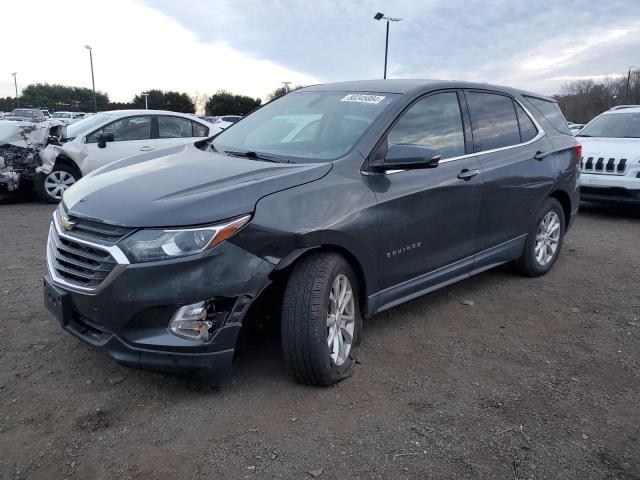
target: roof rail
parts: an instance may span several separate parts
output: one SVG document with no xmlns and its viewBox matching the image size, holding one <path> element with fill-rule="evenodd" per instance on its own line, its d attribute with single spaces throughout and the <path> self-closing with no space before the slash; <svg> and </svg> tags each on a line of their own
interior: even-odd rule
<svg viewBox="0 0 640 480">
<path fill-rule="evenodd" d="M 613 110 L 617 110 L 631 108 L 635 108 L 640 107 L 640 105 L 617 105 L 619 106 L 615 106 L 610 109 L 611 111 Z"/>
</svg>

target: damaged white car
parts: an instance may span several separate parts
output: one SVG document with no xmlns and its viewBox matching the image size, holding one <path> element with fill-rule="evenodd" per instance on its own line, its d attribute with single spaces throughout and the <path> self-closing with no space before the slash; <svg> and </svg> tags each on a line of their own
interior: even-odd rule
<svg viewBox="0 0 640 480">
<path fill-rule="evenodd" d="M 60 126 L 61 132 L 51 130 L 53 121 L 37 125 L 50 126 L 49 131 L 33 139 L 32 132 L 27 133 L 30 142 L 18 141 L 15 134 L 4 136 L 0 127 L 0 156 L 5 158 L 4 165 L 0 165 L 0 186 L 4 184 L 10 190 L 16 190 L 22 183 L 32 182 L 40 198 L 51 203 L 59 202 L 64 191 L 85 175 L 98 168 L 116 161 L 142 153 L 187 143 L 219 133 L 223 129 L 190 115 L 166 111 L 142 110 L 123 110 L 98 113 L 67 126 Z M 15 154 L 10 154 L 17 146 L 31 151 L 23 153 L 19 162 L 14 159 Z M 18 135 L 20 139 L 25 135 Z"/>
</svg>

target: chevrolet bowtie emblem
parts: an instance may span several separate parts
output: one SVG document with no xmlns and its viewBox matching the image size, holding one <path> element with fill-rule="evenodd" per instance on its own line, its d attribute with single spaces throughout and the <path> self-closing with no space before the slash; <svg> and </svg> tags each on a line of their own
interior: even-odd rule
<svg viewBox="0 0 640 480">
<path fill-rule="evenodd" d="M 76 224 L 70 221 L 69 221 L 68 217 L 64 216 L 61 216 L 59 223 L 60 228 L 65 231 L 68 231 L 72 229 L 75 225 Z"/>
</svg>

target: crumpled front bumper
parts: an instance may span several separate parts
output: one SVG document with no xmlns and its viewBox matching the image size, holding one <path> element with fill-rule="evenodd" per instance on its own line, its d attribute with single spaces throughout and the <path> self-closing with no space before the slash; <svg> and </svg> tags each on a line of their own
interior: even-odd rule
<svg viewBox="0 0 640 480">
<path fill-rule="evenodd" d="M 244 318 L 252 302 L 269 283 L 273 265 L 229 242 L 224 242 L 206 253 L 173 260 L 123 265 L 118 273 L 107 285 L 92 292 L 82 292 L 59 280 L 49 261 L 48 273 L 44 279 L 44 300 L 47 307 L 57 318 L 64 329 L 89 344 L 106 352 L 117 361 L 128 366 L 174 372 L 204 373 L 217 384 L 230 375 L 235 344 Z M 209 299 L 216 305 L 223 305 L 226 310 L 218 312 L 212 338 L 208 341 L 194 340 L 177 336 L 168 330 L 172 317 L 180 307 Z"/>
</svg>

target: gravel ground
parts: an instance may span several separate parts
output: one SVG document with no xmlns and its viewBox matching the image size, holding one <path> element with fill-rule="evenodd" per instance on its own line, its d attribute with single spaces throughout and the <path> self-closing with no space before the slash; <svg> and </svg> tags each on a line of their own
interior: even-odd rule
<svg viewBox="0 0 640 480">
<path fill-rule="evenodd" d="M 197 388 L 184 379 L 121 367 L 60 329 L 42 305 L 40 280 L 44 267 L 44 245 L 52 206 L 35 203 L 0 206 L 1 324 L 4 330 L 0 340 L 0 478 L 58 479 L 335 478 L 640 479 L 640 209 L 584 205 L 554 269 L 542 279 L 519 278 L 504 266 L 378 315 L 365 323 L 360 363 L 351 378 L 332 388 L 304 387 L 291 381 L 283 368 L 277 337 L 269 336 L 240 359 L 231 381 L 218 391 Z"/>
</svg>

